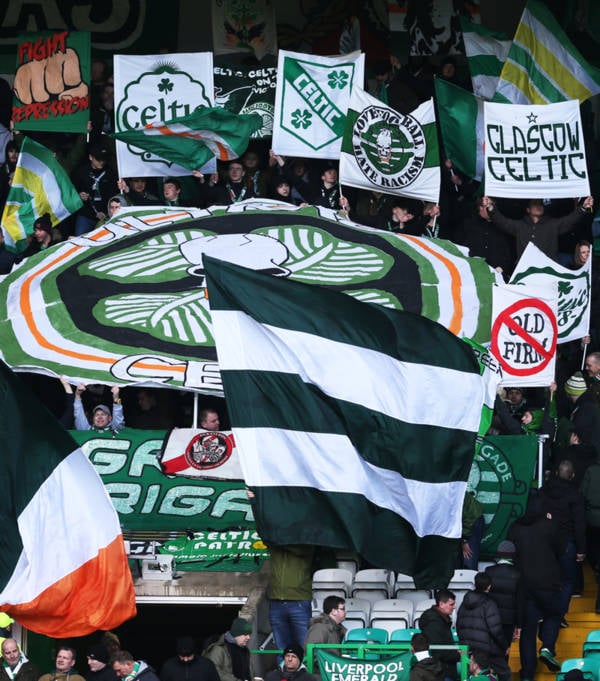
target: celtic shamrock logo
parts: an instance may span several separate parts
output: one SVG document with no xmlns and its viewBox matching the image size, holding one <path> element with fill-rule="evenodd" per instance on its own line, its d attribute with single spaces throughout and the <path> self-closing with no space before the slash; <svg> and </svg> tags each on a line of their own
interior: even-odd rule
<svg viewBox="0 0 600 681">
<path fill-rule="evenodd" d="M 328 79 L 328 85 L 333 89 L 339 88 L 341 90 L 345 88 L 348 83 L 349 76 L 346 72 L 342 71 L 334 71 L 329 74 Z"/>
<path fill-rule="evenodd" d="M 293 126 L 298 130 L 301 126 L 304 130 L 311 126 L 312 113 L 305 109 L 301 111 L 300 109 L 296 109 L 292 114 L 292 118 L 291 122 Z"/>
<path fill-rule="evenodd" d="M 160 92 L 167 93 L 172 91 L 174 86 L 173 85 L 173 84 L 169 78 L 163 78 L 157 86 L 157 87 Z"/>
</svg>

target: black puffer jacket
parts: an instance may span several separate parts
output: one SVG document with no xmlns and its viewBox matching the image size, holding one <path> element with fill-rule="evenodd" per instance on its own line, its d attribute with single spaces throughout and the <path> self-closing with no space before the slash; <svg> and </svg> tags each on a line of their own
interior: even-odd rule
<svg viewBox="0 0 600 681">
<path fill-rule="evenodd" d="M 520 602 L 519 597 L 519 587 L 520 573 L 512 564 L 501 562 L 495 565 L 487 567 L 485 571 L 490 577 L 492 581 L 492 588 L 488 595 L 497 605 L 499 610 L 502 623 L 504 626 L 521 627 L 522 621 L 522 610 L 519 606 Z"/>
<path fill-rule="evenodd" d="M 496 604 L 487 593 L 472 591 L 466 594 L 458 611 L 456 628 L 460 643 L 489 654 L 492 658 L 504 655 L 509 644 L 505 639 L 499 610 Z"/>
</svg>

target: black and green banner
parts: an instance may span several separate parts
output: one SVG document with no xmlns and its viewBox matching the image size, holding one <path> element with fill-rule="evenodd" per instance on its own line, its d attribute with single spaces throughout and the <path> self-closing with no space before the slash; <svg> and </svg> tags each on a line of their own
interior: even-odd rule
<svg viewBox="0 0 600 681">
<path fill-rule="evenodd" d="M 276 84 L 277 80 L 277 67 L 273 65 L 254 65 L 250 66 L 236 63 L 221 57 L 215 57 L 213 70 L 214 74 L 215 104 L 235 114 L 259 114 L 262 120 L 262 126 L 252 136 L 256 138 L 265 138 L 272 136 Z"/>
<path fill-rule="evenodd" d="M 482 504 L 484 509 L 485 529 L 481 547 L 481 557 L 490 558 L 494 556 L 498 543 L 504 539 L 510 525 L 524 513 L 531 484 L 534 474 L 539 442 L 535 436 L 526 435 L 504 436 L 485 437 L 474 460 L 469 478 L 469 488 L 476 490 L 476 499 Z"/>
</svg>

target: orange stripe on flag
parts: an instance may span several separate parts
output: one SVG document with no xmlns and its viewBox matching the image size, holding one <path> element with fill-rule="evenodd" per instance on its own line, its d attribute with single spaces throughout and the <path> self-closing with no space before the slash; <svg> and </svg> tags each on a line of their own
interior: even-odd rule
<svg viewBox="0 0 600 681">
<path fill-rule="evenodd" d="M 25 279 L 20 291 L 20 306 L 28 327 L 39 345 L 58 354 L 77 359 L 112 365 L 116 362 L 118 358 L 106 358 L 84 353 L 71 351 L 57 346 L 47 340 L 36 324 L 31 304 L 31 288 L 35 280 L 44 274 L 56 264 L 65 259 L 81 247 L 75 246 L 49 262 L 45 266 L 34 272 Z M 139 361 L 132 366 L 138 369 L 156 371 L 161 371 L 164 367 Z M 181 365 L 170 365 L 169 370 L 181 373 L 185 372 L 187 366 Z"/>
<path fill-rule="evenodd" d="M 403 235 L 405 239 L 411 241 L 418 247 L 423 249 L 433 257 L 440 261 L 448 270 L 451 281 L 451 294 L 454 310 L 448 326 L 449 330 L 456 335 L 459 335 L 462 327 L 463 309 L 463 304 L 461 294 L 461 276 L 459 271 L 455 264 L 448 258 L 439 253 L 425 243 L 425 240 L 408 235 Z"/>
<path fill-rule="evenodd" d="M 135 593 L 121 534 L 120 535 L 106 547 L 99 549 L 98 555 L 46 589 L 36 598 L 28 603 L 0 606 L 0 611 L 5 611 L 29 630 L 55 638 L 66 638 L 87 635 L 101 629 L 106 630 L 113 629 L 136 615 Z"/>
</svg>

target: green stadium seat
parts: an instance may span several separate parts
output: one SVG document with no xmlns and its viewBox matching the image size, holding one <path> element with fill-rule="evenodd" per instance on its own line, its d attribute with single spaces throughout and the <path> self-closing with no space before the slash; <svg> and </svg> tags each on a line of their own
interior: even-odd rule
<svg viewBox="0 0 600 681">
<path fill-rule="evenodd" d="M 590 655 L 600 655 L 600 629 L 589 632 L 589 633 L 583 645 L 583 657 L 586 657 Z"/>
</svg>

